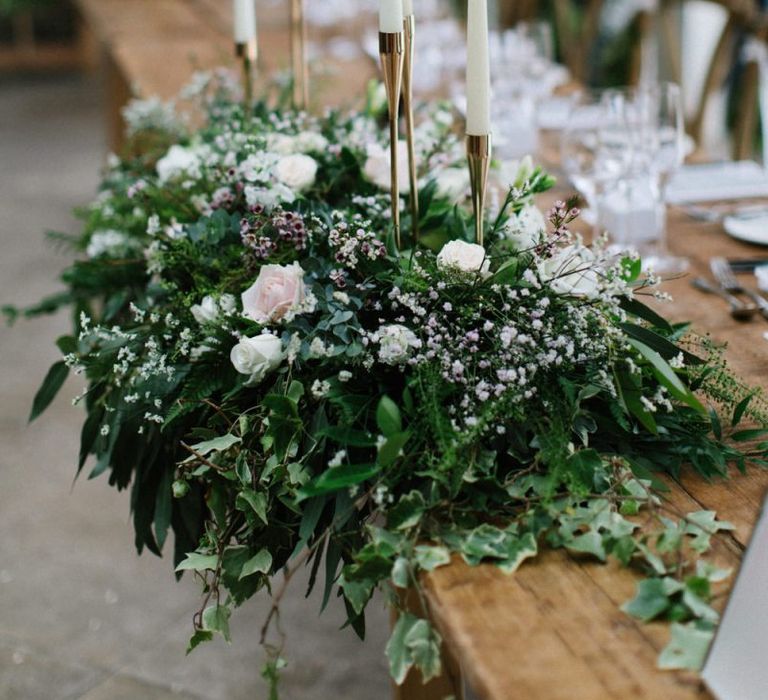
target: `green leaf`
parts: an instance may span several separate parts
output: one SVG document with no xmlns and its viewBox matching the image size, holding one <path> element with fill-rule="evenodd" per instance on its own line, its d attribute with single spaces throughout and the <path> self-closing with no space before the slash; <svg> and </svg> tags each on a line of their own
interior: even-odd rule
<svg viewBox="0 0 768 700">
<path fill-rule="evenodd" d="M 326 494 L 359 484 L 372 478 L 378 474 L 380 467 L 374 464 L 366 464 L 350 465 L 346 464 L 341 466 L 330 468 L 307 485 L 298 490 L 297 495 L 299 501 L 315 496 Z"/>
<path fill-rule="evenodd" d="M 389 437 L 402 432 L 402 421 L 400 411 L 397 405 L 388 396 L 383 396 L 379 402 L 376 413 L 376 417 L 378 428 L 385 437 Z"/>
<path fill-rule="evenodd" d="M 734 427 L 740 423 L 750 403 L 756 394 L 758 392 L 753 391 L 738 403 L 734 410 L 731 423 L 732 427 Z"/>
<path fill-rule="evenodd" d="M 632 315 L 642 319 L 650 323 L 655 327 L 669 333 L 673 330 L 669 322 L 646 305 L 634 298 L 631 299 L 626 297 L 621 300 L 620 305 L 623 310 Z"/>
<path fill-rule="evenodd" d="M 253 511 L 266 526 L 268 524 L 267 509 L 267 496 L 262 492 L 257 492 L 251 489 L 244 489 L 238 495 L 236 501 L 236 508 L 246 513 L 249 509 Z"/>
<path fill-rule="evenodd" d="M 29 421 L 32 422 L 44 412 L 52 402 L 60 390 L 67 378 L 69 373 L 69 369 L 63 360 L 54 364 L 49 370 L 40 388 L 34 398 L 32 409 L 30 414 Z"/>
<path fill-rule="evenodd" d="M 344 593 L 344 597 L 351 606 L 356 615 L 360 615 L 369 601 L 373 591 L 374 584 L 370 581 L 351 581 L 342 576 L 338 582 Z"/>
<path fill-rule="evenodd" d="M 504 573 L 509 575 L 517 571 L 520 566 L 525 560 L 536 556 L 538 552 L 538 548 L 536 539 L 532 533 L 527 533 L 519 538 L 509 534 L 506 545 L 508 558 L 497 563 L 497 567 Z"/>
<path fill-rule="evenodd" d="M 664 359 L 670 360 L 682 354 L 686 364 L 693 365 L 699 365 L 704 364 L 704 360 L 682 349 L 661 335 L 649 329 L 635 324 L 628 323 L 624 323 L 619 325 L 628 336 L 637 340 L 659 353 Z"/>
<path fill-rule="evenodd" d="M 409 432 L 391 434 L 378 451 L 377 461 L 382 467 L 386 467 L 394 463 L 401 455 L 402 449 L 411 437 Z"/>
<path fill-rule="evenodd" d="M 413 658 L 410 650 L 405 643 L 408 632 L 419 619 L 409 613 L 401 613 L 398 618 L 386 647 L 385 653 L 389 661 L 390 676 L 398 686 L 403 684 L 409 671 L 413 665 Z"/>
<path fill-rule="evenodd" d="M 397 503 L 389 510 L 387 518 L 387 525 L 389 529 L 396 530 L 404 530 L 417 525 L 426 509 L 426 503 L 422 494 L 419 491 L 413 490 L 409 493 L 401 497 Z"/>
<path fill-rule="evenodd" d="M 219 557 L 216 555 L 204 555 L 197 553 L 188 553 L 185 560 L 176 567 L 175 571 L 178 572 L 188 570 L 200 571 L 211 570 L 216 570 L 219 562 Z"/>
<path fill-rule="evenodd" d="M 671 640 L 658 659 L 658 667 L 663 670 L 690 670 L 699 671 L 703 667 L 709 647 L 714 637 L 714 630 L 705 628 L 695 623 L 682 624 L 674 623 L 671 627 Z"/>
<path fill-rule="evenodd" d="M 401 556 L 396 559 L 392 569 L 391 579 L 395 586 L 405 589 L 410 587 L 411 583 L 409 562 L 406 558 Z"/>
<path fill-rule="evenodd" d="M 188 655 L 197 647 L 201 644 L 213 640 L 213 632 L 204 630 L 197 630 L 192 637 L 189 642 L 186 653 Z"/>
<path fill-rule="evenodd" d="M 577 536 L 572 539 L 566 541 L 565 545 L 568 550 L 575 552 L 591 554 L 603 561 L 607 558 L 602 536 L 598 531 L 591 531 Z"/>
<path fill-rule="evenodd" d="M 415 559 L 419 567 L 425 571 L 430 572 L 439 567 L 450 564 L 451 559 L 449 551 L 446 547 L 440 546 L 419 545 L 414 548 Z"/>
<path fill-rule="evenodd" d="M 640 581 L 637 585 L 635 598 L 624 604 L 621 609 L 628 614 L 645 622 L 651 621 L 666 611 L 670 605 L 668 590 L 663 579 L 654 578 Z"/>
<path fill-rule="evenodd" d="M 581 486 L 588 490 L 594 489 L 595 485 L 595 474 L 602 466 L 602 459 L 599 453 L 593 449 L 584 449 L 576 452 L 569 457 L 567 463 L 568 472 L 573 475 Z"/>
<path fill-rule="evenodd" d="M 214 452 L 223 452 L 229 449 L 235 445 L 241 442 L 241 438 L 229 434 L 214 439 L 198 443 L 191 446 L 197 453 L 205 457 Z"/>
<path fill-rule="evenodd" d="M 272 566 L 273 559 L 271 554 L 267 549 L 263 549 L 244 564 L 242 571 L 239 578 L 242 579 L 252 575 L 255 573 L 269 574 Z"/>
<path fill-rule="evenodd" d="M 696 410 L 702 413 L 706 412 L 703 406 L 686 386 L 682 382 L 667 362 L 659 353 L 638 340 L 630 339 L 629 342 L 650 364 L 653 372 L 662 385 L 666 387 L 675 398 L 686 403 Z"/>
<path fill-rule="evenodd" d="M 440 651 L 441 639 L 435 630 L 426 619 L 420 619 L 410 627 L 405 637 L 405 645 L 409 650 L 415 666 L 420 670 L 424 684 L 432 679 L 439 677 L 442 671 L 442 667 Z"/>
<path fill-rule="evenodd" d="M 204 630 L 212 632 L 220 632 L 227 642 L 231 642 L 229 626 L 229 621 L 231 614 L 231 610 L 225 606 L 221 605 L 213 605 L 206 608 L 202 615 L 202 625 Z"/>
</svg>

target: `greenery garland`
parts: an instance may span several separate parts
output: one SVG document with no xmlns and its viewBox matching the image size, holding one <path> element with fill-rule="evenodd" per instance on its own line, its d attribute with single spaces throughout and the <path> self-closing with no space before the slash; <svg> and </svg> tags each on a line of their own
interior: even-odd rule
<svg viewBox="0 0 768 700">
<path fill-rule="evenodd" d="M 641 302 L 642 294 L 656 294 L 657 280 L 641 277 L 639 259 L 610 259 L 598 244 L 587 248 L 568 228 L 579 211 L 560 201 L 543 221 L 531 197 L 553 186 L 551 178 L 528 162 L 496 174 L 509 188 L 488 227 L 485 249 L 471 243 L 471 218 L 464 205 L 467 181 L 450 113 L 440 106 L 425 111 L 417 139 L 422 172 L 422 246 L 398 253 L 388 235 L 387 163 L 378 92 L 372 89 L 365 112 L 319 118 L 259 104 L 245 115 L 234 86 L 222 76 L 200 75 L 184 97 L 199 100 L 207 116 L 203 127 L 191 131 L 172 106 L 156 101 L 133 103 L 126 112 L 130 140 L 125 157 L 111 162 L 97 201 L 82 211 L 85 229 L 80 237 L 55 236 L 84 255 L 62 275 L 66 290 L 25 312 L 30 316 L 70 305 L 75 311 L 75 331 L 57 342 L 65 357 L 52 368 L 34 402 L 33 419 L 48 406 L 72 369 L 87 380 L 79 471 L 94 456 L 90 477 L 105 473 L 117 489 L 130 489 L 137 548 L 160 554 L 173 530 L 175 570 L 196 572 L 205 593 L 189 649 L 219 633 L 229 640 L 229 615 L 282 572 L 310 566 L 312 586 L 322 586 L 324 608 L 336 592 L 346 608 L 350 626 L 363 637 L 366 605 L 377 586 L 399 607 L 396 589 L 420 588 L 420 576 L 461 556 L 470 565 L 493 563 L 509 575 L 545 546 L 616 560 L 645 574 L 625 611 L 643 620 L 671 619 L 672 641 L 659 660 L 663 668 L 698 666 L 718 618 L 709 603 L 713 585 L 727 577 L 704 560 L 712 535 L 729 527 L 710 512 L 673 513 L 662 497 L 664 478 L 690 466 L 706 479 L 727 475 L 729 463 L 766 465 L 765 428 L 737 428 L 744 418 L 766 425 L 763 398 L 730 377 L 717 347 L 668 322 Z M 429 679 L 440 673 L 440 634 L 427 620 L 402 610 L 387 649 L 393 677 L 399 684 L 414 665 Z M 280 592 L 261 635 L 270 654 L 265 675 L 276 684 L 283 646 L 269 643 Z"/>
</svg>

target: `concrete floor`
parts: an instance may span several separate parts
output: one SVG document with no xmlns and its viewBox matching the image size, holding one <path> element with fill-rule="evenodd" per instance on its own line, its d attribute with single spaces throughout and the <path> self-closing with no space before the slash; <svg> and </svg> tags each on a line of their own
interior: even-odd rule
<svg viewBox="0 0 768 700">
<path fill-rule="evenodd" d="M 73 483 L 82 413 L 69 402 L 82 388 L 78 380 L 70 380 L 49 412 L 30 427 L 26 422 L 31 400 L 49 365 L 58 358 L 53 340 L 69 330 L 66 314 L 0 328 L 0 700 L 193 700 L 258 700 L 266 697 L 259 672 L 263 657 L 257 639 L 268 601 L 253 601 L 233 616 L 233 646 L 218 642 L 201 648 L 187 658 L 184 653 L 198 599 L 198 588 L 191 579 L 175 584 L 170 560 L 135 556 L 127 495 L 114 492 L 103 479 Z M 0 82 L 0 304 L 28 304 L 60 288 L 55 279 L 68 260 L 45 244 L 44 230 L 76 230 L 70 210 L 92 198 L 104 152 L 100 87 L 90 79 L 71 77 L 44 80 Z M 291 664 L 284 674 L 283 700 L 376 700 L 388 698 L 389 687 L 383 650 L 388 631 L 387 614 L 379 605 L 371 606 L 365 645 L 348 630 L 338 631 L 343 618 L 337 607 L 318 619 L 318 600 L 304 600 L 302 582 L 298 580 L 284 603 L 283 622 L 288 635 L 287 656 Z"/>
</svg>

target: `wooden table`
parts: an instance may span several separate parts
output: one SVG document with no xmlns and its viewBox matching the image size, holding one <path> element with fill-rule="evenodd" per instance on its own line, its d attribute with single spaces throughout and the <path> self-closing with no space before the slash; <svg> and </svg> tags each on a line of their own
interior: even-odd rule
<svg viewBox="0 0 768 700">
<path fill-rule="evenodd" d="M 709 697 L 694 674 L 656 671 L 656 656 L 668 641 L 669 629 L 665 624 L 642 624 L 625 615 L 618 607 L 634 595 L 636 575 L 613 564 L 602 565 L 558 551 L 546 551 L 509 577 L 490 564 L 472 568 L 459 559 L 424 578 L 430 613 L 446 642 L 446 676 L 423 687 L 415 675 L 394 693 L 401 700 L 435 700 L 450 694 L 463 698 L 461 672 L 481 700 L 686 700 Z M 111 143 L 116 146 L 123 126 L 118 112 L 131 93 L 172 98 L 196 68 L 209 68 L 231 60 L 229 3 L 218 0 L 77 0 L 85 21 L 101 47 L 108 79 Z M 715 547 L 714 559 L 720 564 L 737 567 L 768 487 L 768 472 L 753 470 L 746 475 L 709 484 L 689 473 L 673 486 L 668 499 L 683 512 L 710 508 L 737 527 Z M 675 320 L 691 320 L 699 330 L 710 332 L 715 340 L 731 343 L 727 355 L 733 367 L 748 383 L 768 387 L 768 342 L 762 337 L 768 326 L 762 319 L 743 325 L 729 319 L 725 303 L 692 290 L 686 278 L 667 284 L 675 299 L 665 312 Z M 734 256 L 755 255 L 755 248 L 727 239 L 718 225 L 692 222 L 681 212 L 671 212 L 670 239 L 672 251 L 691 257 L 693 274 L 706 273 L 708 259 L 715 254 Z M 289 52 L 285 13 L 260 17 L 262 56 L 268 70 L 287 65 Z M 328 104 L 359 95 L 374 66 L 363 61 L 345 69 L 344 78 L 323 96 Z"/>
</svg>

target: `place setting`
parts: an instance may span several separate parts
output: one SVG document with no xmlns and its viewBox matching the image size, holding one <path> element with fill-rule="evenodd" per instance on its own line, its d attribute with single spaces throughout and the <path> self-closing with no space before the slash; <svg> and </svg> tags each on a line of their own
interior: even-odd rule
<svg viewBox="0 0 768 700">
<path fill-rule="evenodd" d="M 209 63 L 169 52 L 165 80 L 179 82 L 177 95 L 127 94 L 154 72 L 125 57 L 163 44 L 157 5 L 130 3 L 148 29 L 133 34 L 119 4 L 76 3 L 91 31 L 120 26 L 102 40 L 111 128 L 121 125 L 89 203 L 76 207 L 77 227 L 49 236 L 62 250 L 64 270 L 52 281 L 47 264 L 2 309 L 18 338 L 49 317 L 53 364 L 29 393 L 29 436 L 58 420 L 57 458 L 95 504 L 111 485 L 130 516 L 105 542 L 107 556 L 128 535 L 139 554 L 162 556 L 173 617 L 149 595 L 106 595 L 117 622 L 105 631 L 93 612 L 88 645 L 119 637 L 155 644 L 134 615 L 156 619 L 179 657 L 155 673 L 158 698 L 357 698 L 391 692 L 394 700 L 600 700 L 607 698 L 759 700 L 768 684 L 762 652 L 768 639 L 766 587 L 768 445 L 768 185 L 757 121 L 768 104 L 762 9 L 721 6 L 710 16 L 682 3 L 643 3 L 634 10 L 580 3 L 498 3 L 487 0 L 367 0 L 358 4 L 296 0 L 234 0 L 226 6 L 171 0 L 204 51 L 226 44 L 229 56 Z M 116 576 L 96 554 L 78 553 L 84 588 Z M 150 681 L 117 673 L 98 681 L 103 696 Z M 55 532 L 30 533 L 36 546 L 62 547 Z M 712 44 L 711 57 L 691 48 L 692 31 Z M 37 250 L 16 236 L 28 260 Z M 185 674 L 208 679 L 202 691 Z M 9 587 L 17 607 L 24 591 Z"/>
</svg>

